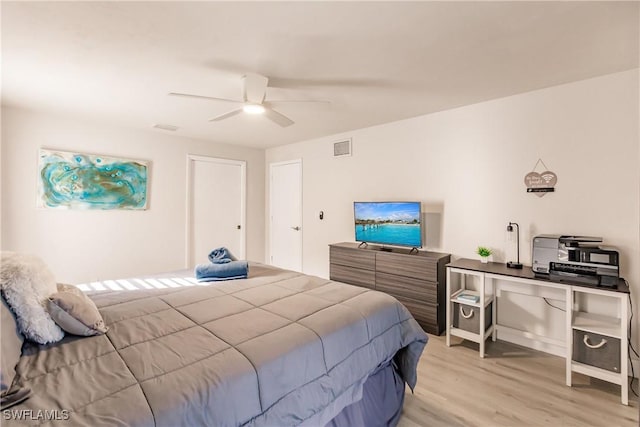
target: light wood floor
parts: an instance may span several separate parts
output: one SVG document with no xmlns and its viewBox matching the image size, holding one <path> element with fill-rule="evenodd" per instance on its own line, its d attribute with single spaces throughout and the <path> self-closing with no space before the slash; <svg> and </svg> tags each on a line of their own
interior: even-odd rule
<svg viewBox="0 0 640 427">
<path fill-rule="evenodd" d="M 565 386 L 565 362 L 562 358 L 499 341 L 487 343 L 487 356 L 483 359 L 479 358 L 477 344 L 452 337 L 452 346 L 447 349 L 444 336 L 431 336 L 418 367 L 418 384 L 413 395 L 407 387 L 403 414 L 398 427 L 430 426 L 434 427 L 475 426 L 639 426 L 638 398 L 629 392 L 630 406 L 620 405 L 620 386 L 574 373 L 572 387 Z"/>
</svg>

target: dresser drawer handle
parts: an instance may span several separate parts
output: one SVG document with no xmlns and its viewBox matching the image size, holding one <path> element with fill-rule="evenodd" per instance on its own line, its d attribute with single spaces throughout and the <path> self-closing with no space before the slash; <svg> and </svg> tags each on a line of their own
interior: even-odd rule
<svg viewBox="0 0 640 427">
<path fill-rule="evenodd" d="M 471 309 L 469 313 L 470 314 L 465 314 L 464 309 L 461 305 L 459 308 L 461 316 L 466 319 L 469 319 L 473 317 L 474 311 Z"/>
<path fill-rule="evenodd" d="M 599 344 L 594 345 L 589 343 L 589 336 L 585 334 L 584 336 L 583 343 L 589 348 L 594 349 L 598 349 L 602 347 L 606 344 L 607 340 L 603 338 Z"/>
</svg>

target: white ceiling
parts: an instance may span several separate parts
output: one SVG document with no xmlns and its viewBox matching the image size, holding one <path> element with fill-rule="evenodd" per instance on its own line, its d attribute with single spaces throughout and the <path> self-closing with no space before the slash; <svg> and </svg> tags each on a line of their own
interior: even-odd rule
<svg viewBox="0 0 640 427">
<path fill-rule="evenodd" d="M 156 123 L 180 126 L 177 135 L 264 148 L 370 126 L 559 84 L 638 67 L 639 2 L 302 2 L 288 3 L 262 2 L 2 2 L 2 104 L 55 112 L 129 127 L 149 129 Z M 219 97 L 240 98 L 240 75 L 251 71 L 271 77 L 267 97 L 282 99 L 329 99 L 331 104 L 286 104 L 277 108 L 297 123 L 283 129 L 261 116 L 240 115 L 218 123 L 207 120 L 234 108 L 234 104 L 166 96 L 168 92 L 184 92 Z"/>
</svg>

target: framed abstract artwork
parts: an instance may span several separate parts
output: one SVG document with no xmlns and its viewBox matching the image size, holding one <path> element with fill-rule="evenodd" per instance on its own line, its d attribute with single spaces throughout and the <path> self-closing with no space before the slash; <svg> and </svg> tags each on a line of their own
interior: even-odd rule
<svg viewBox="0 0 640 427">
<path fill-rule="evenodd" d="M 130 209 L 143 210 L 147 208 L 147 180 L 148 162 L 144 161 L 49 149 L 39 149 L 38 207 L 65 209 Z"/>
</svg>

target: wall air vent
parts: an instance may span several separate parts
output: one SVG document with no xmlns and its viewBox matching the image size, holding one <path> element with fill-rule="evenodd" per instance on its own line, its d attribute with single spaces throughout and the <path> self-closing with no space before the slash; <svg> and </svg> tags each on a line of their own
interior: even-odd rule
<svg viewBox="0 0 640 427">
<path fill-rule="evenodd" d="M 155 124 L 154 126 L 153 124 L 153 128 L 170 131 L 176 131 L 180 128 L 179 127 L 171 125 L 161 124 Z"/>
<path fill-rule="evenodd" d="M 333 146 L 334 146 L 334 152 L 333 156 L 336 157 L 351 156 L 352 152 L 352 143 L 351 139 L 346 139 L 346 140 L 335 142 Z"/>
</svg>

